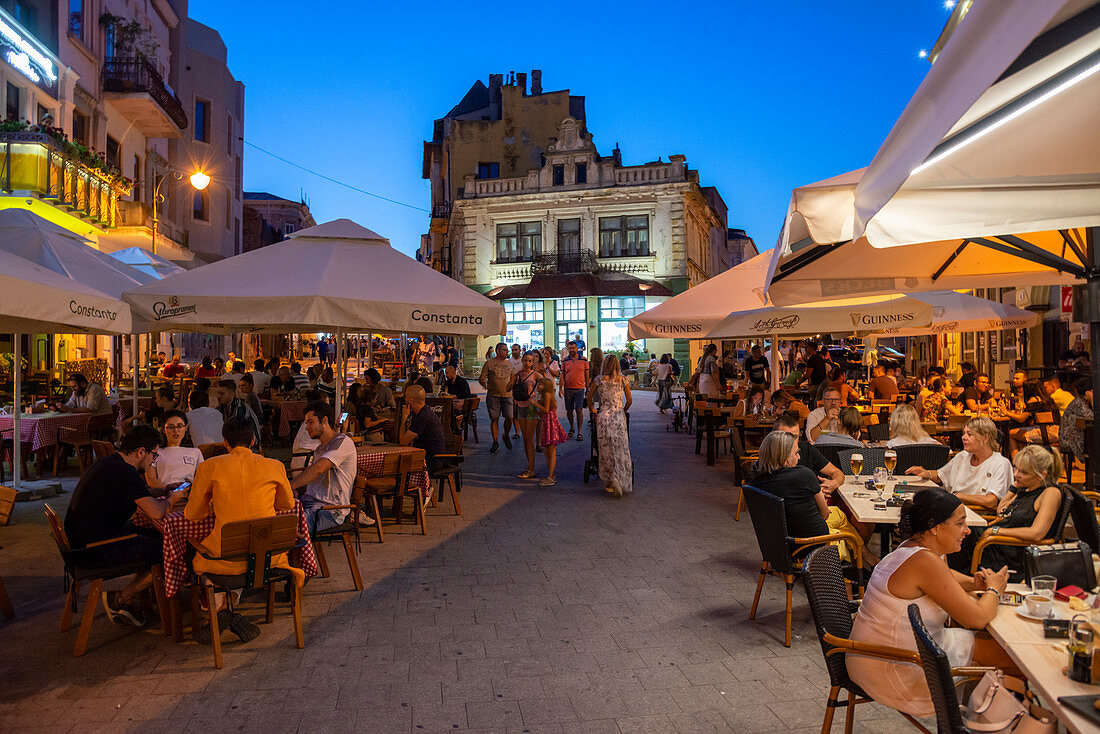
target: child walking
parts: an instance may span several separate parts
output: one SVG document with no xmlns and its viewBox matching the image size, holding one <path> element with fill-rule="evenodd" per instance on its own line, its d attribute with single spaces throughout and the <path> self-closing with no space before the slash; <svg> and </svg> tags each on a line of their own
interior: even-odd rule
<svg viewBox="0 0 1100 734">
<path fill-rule="evenodd" d="M 561 425 L 557 416 L 557 408 L 554 381 L 550 378 L 543 378 L 539 384 L 539 398 L 536 406 L 542 417 L 540 428 L 540 436 L 543 452 L 546 458 L 548 467 L 548 476 L 539 482 L 540 486 L 548 487 L 556 485 L 556 445 L 568 440 L 567 434 Z"/>
</svg>

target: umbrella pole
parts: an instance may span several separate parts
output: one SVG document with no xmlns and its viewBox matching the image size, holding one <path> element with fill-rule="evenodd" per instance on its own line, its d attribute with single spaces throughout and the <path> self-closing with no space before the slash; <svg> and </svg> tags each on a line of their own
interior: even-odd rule
<svg viewBox="0 0 1100 734">
<path fill-rule="evenodd" d="M 138 387 L 139 383 L 138 374 L 138 346 L 137 342 L 138 338 L 138 334 L 131 334 L 131 349 L 132 385 L 133 389 L 132 402 L 132 417 L 136 418 L 138 414 Z"/>
<path fill-rule="evenodd" d="M 338 419 L 341 412 L 343 392 L 346 387 L 344 356 L 344 336 L 341 329 L 337 329 L 337 342 L 336 346 L 337 350 L 337 382 L 335 396 L 335 413 Z"/>
<path fill-rule="evenodd" d="M 20 420 L 22 411 L 21 400 L 21 379 L 22 365 L 21 334 L 15 333 L 13 337 L 13 350 L 14 354 L 13 373 L 13 389 L 14 393 L 13 408 L 13 482 L 14 488 L 18 489 L 21 482 L 21 466 L 22 462 L 21 451 L 21 431 Z M 39 467 L 39 474 L 41 477 L 41 467 Z"/>
<path fill-rule="evenodd" d="M 1091 227 L 1086 230 L 1085 242 L 1088 262 L 1090 266 L 1087 279 L 1087 294 L 1090 347 L 1091 371 L 1093 391 L 1093 406 L 1094 416 L 1100 414 L 1100 371 L 1097 367 L 1097 359 L 1100 354 L 1100 302 L 1100 244 L 1096 241 L 1100 231 L 1099 227 Z M 1089 450 L 1090 466 L 1093 476 L 1086 478 L 1086 488 L 1095 489 L 1100 486 L 1100 431 L 1096 430 L 1094 417 L 1094 428 L 1092 432 L 1092 445 Z"/>
<path fill-rule="evenodd" d="M 778 388 L 778 362 L 780 358 L 779 345 L 778 341 L 779 337 L 778 333 L 772 333 L 771 340 L 772 347 L 771 351 L 774 364 L 770 364 L 771 386 L 771 392 L 774 394 Z"/>
</svg>

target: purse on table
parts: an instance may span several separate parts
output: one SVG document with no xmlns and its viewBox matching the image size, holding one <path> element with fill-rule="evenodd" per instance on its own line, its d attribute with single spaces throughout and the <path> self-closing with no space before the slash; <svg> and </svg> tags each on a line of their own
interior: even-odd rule
<svg viewBox="0 0 1100 734">
<path fill-rule="evenodd" d="M 1091 549 L 1084 541 L 1078 541 L 1044 546 L 1034 545 L 1028 546 L 1025 551 L 1025 566 L 1028 579 L 1041 575 L 1055 576 L 1059 588 L 1072 585 L 1086 590 L 1095 588 L 1097 584 Z"/>
</svg>

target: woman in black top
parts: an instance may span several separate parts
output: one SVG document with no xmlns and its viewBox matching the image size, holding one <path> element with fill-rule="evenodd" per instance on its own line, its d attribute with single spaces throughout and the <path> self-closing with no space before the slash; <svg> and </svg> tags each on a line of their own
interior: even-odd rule
<svg viewBox="0 0 1100 734">
<path fill-rule="evenodd" d="M 1063 501 L 1062 491 L 1057 484 L 1063 473 L 1063 464 L 1058 450 L 1030 444 L 1019 451 L 1014 458 L 1014 485 L 1001 501 L 997 511 L 998 517 L 982 534 L 982 538 L 992 535 L 1032 541 L 1054 538 L 1055 530 L 1054 523 Z M 990 545 L 985 548 L 981 557 L 981 567 L 997 569 L 1005 565 L 1010 569 L 1010 582 L 1018 582 L 1024 579 L 1024 547 Z M 972 555 L 975 543 L 970 545 L 968 555 Z M 965 544 L 962 552 L 968 552 Z"/>
</svg>

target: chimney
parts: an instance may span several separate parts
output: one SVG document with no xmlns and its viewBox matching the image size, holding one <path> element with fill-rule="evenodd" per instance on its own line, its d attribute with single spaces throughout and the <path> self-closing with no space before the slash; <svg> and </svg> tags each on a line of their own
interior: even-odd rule
<svg viewBox="0 0 1100 734">
<path fill-rule="evenodd" d="M 542 85 L 541 80 L 542 74 L 541 70 L 533 69 L 531 72 L 531 95 L 540 95 L 542 92 Z"/>
<path fill-rule="evenodd" d="M 522 72 L 516 72 L 516 85 L 520 88 L 522 93 L 525 95 L 527 94 L 527 74 Z"/>
<path fill-rule="evenodd" d="M 504 74 L 489 74 L 489 93 L 490 105 L 495 104 L 499 106 L 501 98 L 501 89 L 503 82 Z"/>
</svg>

